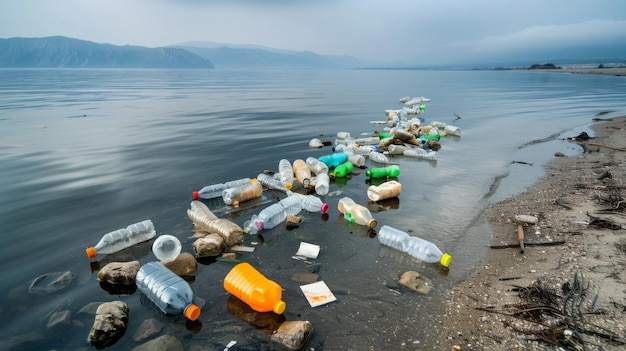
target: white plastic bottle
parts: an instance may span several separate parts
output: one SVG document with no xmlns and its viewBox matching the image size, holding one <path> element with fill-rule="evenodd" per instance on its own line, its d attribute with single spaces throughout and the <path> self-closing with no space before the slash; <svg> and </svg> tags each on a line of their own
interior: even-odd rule
<svg viewBox="0 0 626 351">
<path fill-rule="evenodd" d="M 456 136 L 460 136 L 461 134 L 461 130 L 459 127 L 451 125 L 446 125 L 443 131 L 448 135 Z"/>
<path fill-rule="evenodd" d="M 316 178 L 315 183 L 315 191 L 318 195 L 322 196 L 328 194 L 330 185 L 330 178 L 328 174 L 326 173 L 320 173 L 314 178 Z"/>
<path fill-rule="evenodd" d="M 293 167 L 290 161 L 286 159 L 280 159 L 278 167 L 279 168 L 280 180 L 287 188 L 291 188 L 295 180 L 295 176 L 294 174 Z"/>
<path fill-rule="evenodd" d="M 155 237 L 156 233 L 154 226 L 151 220 L 144 220 L 144 221 L 133 224 L 106 234 L 102 238 L 95 246 L 87 248 L 86 253 L 89 259 L 93 259 L 99 254 L 111 254 L 119 251 L 139 243 L 146 241 Z"/>
<path fill-rule="evenodd" d="M 391 198 L 396 197 L 401 193 L 401 184 L 395 180 L 391 180 L 383 183 L 377 186 L 373 185 L 369 186 L 367 190 L 367 195 L 370 200 L 375 202 Z"/>
<path fill-rule="evenodd" d="M 312 195 L 305 195 L 291 192 L 287 194 L 291 197 L 296 197 L 300 200 L 301 208 L 309 212 L 316 212 L 327 213 L 329 206 L 316 196 Z"/>
<path fill-rule="evenodd" d="M 305 161 L 306 165 L 307 165 L 311 172 L 317 175 L 324 173 L 328 174 L 329 170 L 328 166 L 314 157 L 307 157 Z"/>
<path fill-rule="evenodd" d="M 192 196 L 194 200 L 197 200 L 198 198 L 207 199 L 217 198 L 221 196 L 224 190 L 242 185 L 250 184 L 251 180 L 250 178 L 243 178 L 223 183 L 219 183 L 210 185 L 204 187 L 198 191 L 193 193 Z"/>
<path fill-rule="evenodd" d="M 406 146 L 400 145 L 392 144 L 388 146 L 387 151 L 392 155 L 402 155 L 407 148 Z"/>
<path fill-rule="evenodd" d="M 427 151 L 423 149 L 419 148 L 411 148 L 404 151 L 403 154 L 405 156 L 419 159 L 423 159 L 427 160 L 436 161 L 438 157 L 438 153 L 435 151 Z"/>
<path fill-rule="evenodd" d="M 373 151 L 369 154 L 370 161 L 371 160 L 375 162 L 385 164 L 389 163 L 389 160 L 387 156 L 379 152 Z"/>
<path fill-rule="evenodd" d="M 348 161 L 354 165 L 356 167 L 360 167 L 364 165 L 365 163 L 365 158 L 363 155 L 359 155 L 350 153 L 348 155 Z"/>
<path fill-rule="evenodd" d="M 174 260 L 181 253 L 182 246 L 179 240 L 174 236 L 165 234 L 157 237 L 152 246 L 152 250 L 157 259 L 158 259 L 162 262 L 170 262 Z"/>
<path fill-rule="evenodd" d="M 284 191 L 291 190 L 285 186 L 280 180 L 276 179 L 269 175 L 264 173 L 260 173 L 259 175 L 258 173 L 257 179 L 260 183 L 266 186 L 270 189 L 281 190 L 279 191 Z"/>
<path fill-rule="evenodd" d="M 367 207 L 358 204 L 348 197 L 344 197 L 339 200 L 338 205 L 339 210 L 344 216 L 348 221 L 367 226 L 373 228 L 377 225 L 377 221 L 373 217 L 371 213 Z"/>
<path fill-rule="evenodd" d="M 383 244 L 405 252 L 413 257 L 425 262 L 432 263 L 438 262 L 444 267 L 449 267 L 452 259 L 451 255 L 444 253 L 433 243 L 415 236 L 409 236 L 406 232 L 384 225 L 386 226 L 382 226 L 377 236 L 379 241 Z"/>
<path fill-rule="evenodd" d="M 194 294 L 189 283 L 163 265 L 159 262 L 150 262 L 143 265 L 138 272 L 136 278 L 136 283 L 139 290 L 144 294 L 165 313 L 174 315 L 181 314 L 193 321 L 197 320 L 201 313 L 201 309 L 193 303 Z"/>
</svg>

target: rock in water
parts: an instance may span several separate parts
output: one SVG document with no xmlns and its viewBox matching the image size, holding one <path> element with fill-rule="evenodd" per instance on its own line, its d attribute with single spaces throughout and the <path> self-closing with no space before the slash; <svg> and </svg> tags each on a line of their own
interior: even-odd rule
<svg viewBox="0 0 626 351">
<path fill-rule="evenodd" d="M 293 350 L 300 350 L 305 344 L 312 329 L 312 324 L 308 321 L 287 321 L 282 323 L 276 332 L 272 335 L 271 339 L 273 342 L 277 342 Z"/>
<path fill-rule="evenodd" d="M 97 277 L 99 281 L 104 281 L 111 284 L 117 284 L 128 285 L 135 284 L 135 279 L 138 272 L 140 268 L 140 263 L 137 261 L 132 261 L 130 262 L 113 262 L 109 263 L 102 268 L 99 272 Z"/>
<path fill-rule="evenodd" d="M 125 333 L 129 318 L 129 308 L 127 304 L 121 301 L 114 301 L 110 302 L 105 302 L 98 307 L 93 325 L 89 335 L 88 340 L 93 346 L 99 349 L 107 347 L 112 345 L 120 339 Z"/>
<path fill-rule="evenodd" d="M 413 271 L 404 272 L 398 281 L 398 284 L 403 286 L 418 293 L 422 294 L 427 295 L 431 289 L 433 285 L 431 280 L 421 275 L 417 272 Z"/>
</svg>

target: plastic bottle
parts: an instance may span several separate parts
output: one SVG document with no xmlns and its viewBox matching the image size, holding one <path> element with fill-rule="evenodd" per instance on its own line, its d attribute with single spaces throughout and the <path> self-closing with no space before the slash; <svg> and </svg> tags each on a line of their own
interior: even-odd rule
<svg viewBox="0 0 626 351">
<path fill-rule="evenodd" d="M 279 180 L 274 178 L 273 177 L 269 175 L 264 173 L 260 173 L 259 175 L 258 173 L 257 180 L 263 185 L 264 185 L 270 189 L 273 189 L 287 192 L 286 191 L 291 189 L 291 184 L 289 184 L 289 188 Z"/>
<path fill-rule="evenodd" d="M 109 233 L 105 234 L 95 246 L 86 248 L 86 253 L 89 259 L 93 259 L 99 254 L 111 254 L 119 251 L 139 243 L 146 241 L 155 237 L 156 233 L 154 226 L 151 220 L 144 220 L 144 221 L 129 225 L 125 228 L 118 229 Z"/>
<path fill-rule="evenodd" d="M 326 173 L 320 173 L 316 176 L 315 187 L 315 191 L 318 195 L 322 196 L 328 194 L 330 185 L 330 179 L 328 174 Z"/>
<path fill-rule="evenodd" d="M 282 299 L 282 287 L 275 282 L 267 278 L 246 261 L 235 265 L 224 279 L 224 289 L 247 304 L 254 310 L 258 312 L 268 312 L 272 311 L 277 314 L 282 314 L 285 310 L 286 304 Z"/>
<path fill-rule="evenodd" d="M 436 161 L 438 157 L 438 153 L 435 151 L 431 151 L 427 152 L 426 150 L 419 148 L 411 148 L 411 149 L 404 150 L 403 155 L 409 157 L 429 160 L 434 161 Z"/>
<path fill-rule="evenodd" d="M 338 203 L 338 208 L 340 212 L 344 214 L 344 216 L 348 221 L 367 226 L 373 228 L 377 225 L 377 221 L 373 217 L 370 212 L 368 208 L 356 203 L 350 197 L 345 197 L 340 199 Z"/>
<path fill-rule="evenodd" d="M 251 183 L 224 190 L 222 196 L 223 200 L 226 205 L 230 205 L 237 206 L 242 202 L 257 198 L 261 196 L 263 191 L 262 184 L 256 179 L 252 179 Z"/>
<path fill-rule="evenodd" d="M 228 219 L 217 218 L 201 201 L 192 201 L 191 208 L 187 210 L 188 217 L 191 219 L 197 229 L 211 233 L 217 233 L 223 238 L 225 243 L 230 246 L 240 243 L 243 239 L 243 231 L 241 227 Z"/>
<path fill-rule="evenodd" d="M 371 160 L 375 162 L 384 164 L 389 163 L 389 160 L 387 156 L 379 152 L 374 151 L 369 154 L 370 161 Z"/>
<path fill-rule="evenodd" d="M 322 156 L 318 158 L 318 160 L 324 163 L 329 168 L 338 166 L 338 165 L 347 161 L 348 156 L 346 153 L 342 152 L 339 152 L 331 154 Z"/>
<path fill-rule="evenodd" d="M 347 161 L 337 166 L 330 172 L 330 176 L 334 177 L 335 178 L 341 178 L 346 176 L 352 172 L 354 165 L 350 162 Z"/>
<path fill-rule="evenodd" d="M 362 138 L 358 138 L 354 140 L 356 144 L 361 145 L 379 145 L 380 139 L 379 137 L 366 137 Z"/>
<path fill-rule="evenodd" d="M 349 132 L 337 132 L 336 137 L 339 139 L 349 139 L 351 137 Z"/>
<path fill-rule="evenodd" d="M 388 146 L 387 151 L 392 155 L 402 155 L 407 148 L 406 146 L 400 145 L 392 144 Z"/>
<path fill-rule="evenodd" d="M 440 134 L 436 133 L 438 134 L 432 134 L 422 135 L 417 139 L 419 139 L 424 142 L 433 139 L 440 140 Z"/>
<path fill-rule="evenodd" d="M 447 268 L 451 262 L 452 256 L 446 253 L 444 253 L 434 244 L 426 240 L 413 236 L 408 235 L 407 233 L 395 228 L 385 225 L 378 232 L 377 237 L 380 243 L 407 253 L 413 257 L 425 262 L 432 263 L 439 262 L 442 266 Z"/>
<path fill-rule="evenodd" d="M 182 246 L 179 240 L 174 236 L 165 234 L 157 237 L 152 246 L 152 250 L 157 259 L 158 259 L 162 262 L 169 262 L 174 260 L 180 254 Z"/>
<path fill-rule="evenodd" d="M 379 201 L 391 198 L 396 197 L 400 194 L 401 190 L 401 184 L 395 180 L 391 180 L 383 183 L 377 186 L 375 185 L 369 186 L 367 190 L 367 195 L 370 200 L 375 201 Z"/>
<path fill-rule="evenodd" d="M 242 178 L 237 180 L 229 181 L 224 183 L 220 183 L 209 185 L 204 187 L 198 191 L 192 193 L 192 197 L 195 201 L 199 198 L 205 199 L 209 199 L 216 198 L 222 196 L 223 191 L 227 189 L 243 185 L 249 184 L 252 180 L 249 178 Z"/>
<path fill-rule="evenodd" d="M 307 157 L 305 161 L 306 164 L 311 172 L 317 175 L 321 174 L 322 173 L 328 173 L 329 169 L 327 165 L 316 158 L 314 157 Z"/>
<path fill-rule="evenodd" d="M 366 171 L 366 176 L 370 178 L 375 178 L 394 177 L 398 177 L 400 173 L 400 169 L 398 165 L 389 165 L 391 166 L 381 167 L 375 167 L 370 169 Z"/>
<path fill-rule="evenodd" d="M 356 167 L 360 167 L 364 165 L 365 163 L 365 157 L 362 155 L 360 155 L 348 153 L 348 161 L 354 165 Z"/>
<path fill-rule="evenodd" d="M 292 167 L 297 181 L 301 183 L 304 187 L 308 188 L 309 184 L 310 184 L 311 172 L 304 160 L 300 159 L 296 159 L 293 163 Z"/>
<path fill-rule="evenodd" d="M 350 145 L 345 148 L 345 152 L 354 154 L 367 156 L 368 155 L 373 151 L 374 151 L 374 147 L 370 145 Z"/>
<path fill-rule="evenodd" d="M 313 195 L 305 195 L 297 193 L 292 193 L 288 196 L 294 196 L 300 199 L 301 208 L 309 212 L 316 212 L 327 213 L 329 208 L 328 204 L 324 203 L 321 199 Z"/>
<path fill-rule="evenodd" d="M 310 140 L 308 145 L 312 148 L 320 148 L 324 145 L 323 144 L 321 140 L 317 138 L 314 138 Z"/>
<path fill-rule="evenodd" d="M 138 272 L 136 276 L 136 283 L 139 290 L 143 293 L 165 313 L 174 315 L 178 314 L 182 314 L 190 320 L 195 321 L 200 316 L 201 310 L 197 305 L 193 304 L 194 294 L 189 283 L 166 267 L 159 262 L 150 262 L 143 265 Z"/>
<path fill-rule="evenodd" d="M 461 134 L 461 129 L 458 127 L 450 125 L 446 125 L 444 129 L 444 133 L 445 133 L 448 135 L 456 136 L 460 136 Z"/>
<path fill-rule="evenodd" d="M 278 167 L 279 169 L 280 181 L 284 184 L 286 188 L 291 189 L 295 179 L 294 173 L 292 165 L 290 161 L 286 159 L 280 159 Z"/>
</svg>

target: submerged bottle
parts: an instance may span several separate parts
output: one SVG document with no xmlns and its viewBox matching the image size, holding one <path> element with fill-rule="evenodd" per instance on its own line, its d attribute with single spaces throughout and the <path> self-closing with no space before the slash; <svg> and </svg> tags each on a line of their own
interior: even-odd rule
<svg viewBox="0 0 626 351">
<path fill-rule="evenodd" d="M 451 255 L 444 253 L 434 244 L 426 240 L 413 236 L 411 236 L 407 233 L 398 229 L 386 225 L 382 226 L 377 235 L 379 242 L 385 245 L 407 253 L 413 257 L 425 262 L 432 263 L 438 262 L 444 267 L 449 267 L 452 259 Z"/>
<path fill-rule="evenodd" d="M 258 173 L 257 179 L 261 184 L 266 186 L 270 189 L 272 189 L 284 191 L 290 190 L 292 184 L 289 184 L 289 188 L 279 180 L 274 178 L 273 177 L 269 175 L 264 173 L 260 173 L 259 175 Z"/>
<path fill-rule="evenodd" d="M 201 311 L 200 307 L 193 303 L 194 294 L 189 283 L 159 262 L 150 262 L 143 265 L 138 272 L 136 276 L 136 283 L 139 290 L 144 294 L 165 313 L 174 315 L 181 314 L 190 320 L 194 321 L 199 318 Z"/>
<path fill-rule="evenodd" d="M 282 289 L 280 285 L 273 281 L 267 278 L 246 261 L 235 265 L 224 279 L 224 289 L 228 292 L 244 302 L 257 312 L 268 312 L 272 311 L 277 314 L 282 314 L 285 310 L 286 304 L 282 299 Z"/>
<path fill-rule="evenodd" d="M 304 160 L 300 159 L 296 159 L 293 163 L 292 167 L 295 175 L 296 180 L 300 183 L 306 188 L 310 185 L 311 172 Z"/>
<path fill-rule="evenodd" d="M 237 206 L 242 202 L 257 198 L 261 196 L 263 191 L 262 184 L 256 179 L 252 179 L 250 184 L 243 185 L 232 188 L 227 189 L 223 191 L 222 196 L 223 200 L 226 205 L 230 205 Z"/>
<path fill-rule="evenodd" d="M 400 194 L 401 190 L 401 184 L 395 180 L 391 180 L 383 183 L 379 185 L 372 185 L 368 187 L 367 192 L 368 198 L 372 201 L 380 201 L 391 198 L 396 197 Z"/>
<path fill-rule="evenodd" d="M 348 157 L 347 153 L 341 152 L 331 154 L 322 156 L 317 159 L 327 165 L 329 168 L 338 166 L 338 165 L 343 163 L 347 161 Z"/>
<path fill-rule="evenodd" d="M 370 169 L 366 171 L 366 176 L 370 178 L 377 178 L 394 177 L 398 177 L 400 173 L 400 169 L 398 165 L 389 165 L 391 166 L 381 167 L 375 167 Z"/>
<path fill-rule="evenodd" d="M 221 197 L 224 190 L 235 187 L 248 184 L 251 182 L 251 178 L 242 178 L 236 180 L 230 181 L 223 183 L 219 183 L 206 186 L 196 192 L 193 192 L 192 195 L 193 200 L 197 200 L 199 198 L 205 199 L 209 199 Z"/>
<path fill-rule="evenodd" d="M 293 167 L 290 161 L 286 159 L 281 159 L 278 166 L 280 178 L 279 179 L 285 186 L 286 188 L 291 189 L 295 180 L 295 177 Z"/>
<path fill-rule="evenodd" d="M 174 236 L 165 234 L 157 237 L 152 246 L 152 250 L 157 259 L 158 259 L 162 262 L 169 262 L 174 260 L 180 254 L 182 246 L 179 240 Z"/>
<path fill-rule="evenodd" d="M 344 197 L 339 200 L 338 205 L 339 210 L 344 216 L 348 221 L 373 228 L 377 226 L 377 221 L 372 217 L 371 213 L 367 207 L 358 204 L 348 197 Z"/>
<path fill-rule="evenodd" d="M 354 167 L 354 166 L 350 161 L 346 161 L 338 165 L 330 172 L 330 176 L 331 176 L 335 178 L 341 178 L 346 176 L 352 172 Z"/>
<path fill-rule="evenodd" d="M 106 234 L 102 238 L 95 246 L 87 248 L 86 253 L 89 259 L 93 259 L 99 254 L 111 254 L 119 251 L 139 243 L 146 241 L 155 237 L 156 233 L 154 226 L 151 220 L 144 220 L 144 221 L 133 224 Z"/>
</svg>

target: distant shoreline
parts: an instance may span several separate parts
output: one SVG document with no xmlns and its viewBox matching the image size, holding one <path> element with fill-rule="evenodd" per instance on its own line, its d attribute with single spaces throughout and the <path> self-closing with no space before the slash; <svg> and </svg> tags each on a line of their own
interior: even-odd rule
<svg viewBox="0 0 626 351">
<path fill-rule="evenodd" d="M 553 72 L 560 73 L 583 74 L 608 75 L 615 76 L 626 76 L 626 67 L 622 67 L 618 68 L 614 67 L 615 68 L 574 68 L 552 69 L 544 69 L 532 70 L 538 72 Z"/>
</svg>

